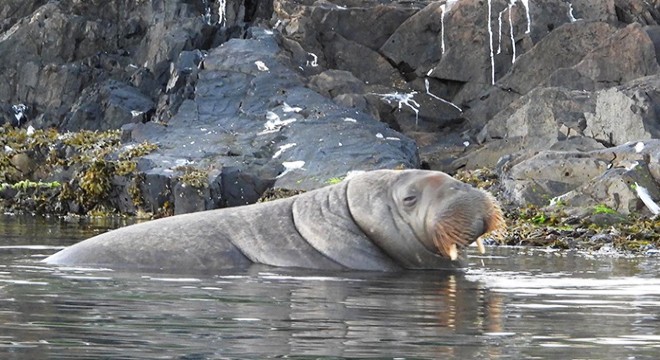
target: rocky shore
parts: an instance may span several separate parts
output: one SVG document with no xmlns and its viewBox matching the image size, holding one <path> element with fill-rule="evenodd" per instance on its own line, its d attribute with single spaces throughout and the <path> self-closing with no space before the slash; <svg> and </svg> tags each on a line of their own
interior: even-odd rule
<svg viewBox="0 0 660 360">
<path fill-rule="evenodd" d="M 492 191 L 508 210 L 510 232 L 501 242 L 569 248 L 615 248 L 653 253 L 659 244 L 660 160 L 660 1 L 626 0 L 453 0 L 446 1 L 292 0 L 107 0 L 8 0 L 0 6 L 0 205 L 4 210 L 51 214 L 162 216 L 255 202 L 264 194 L 304 191 L 340 181 L 353 171 L 387 168 L 426 168 L 444 171 Z"/>
</svg>

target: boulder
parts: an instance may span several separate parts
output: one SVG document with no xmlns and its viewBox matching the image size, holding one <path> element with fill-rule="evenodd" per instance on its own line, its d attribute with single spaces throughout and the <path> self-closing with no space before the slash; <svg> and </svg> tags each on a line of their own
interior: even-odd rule
<svg viewBox="0 0 660 360">
<path fill-rule="evenodd" d="M 178 168 L 191 166 L 214 174 L 205 186 L 219 188 L 222 206 L 232 206 L 254 202 L 269 187 L 306 190 L 323 186 L 343 177 L 350 171 L 380 168 L 418 167 L 419 163 L 416 146 L 413 141 L 362 112 L 341 107 L 328 98 L 305 87 L 304 79 L 285 66 L 286 61 L 280 61 L 280 49 L 277 37 L 267 31 L 253 29 L 249 39 L 233 39 L 209 52 L 199 73 L 193 98 L 183 101 L 177 113 L 167 124 L 139 123 L 129 128 L 131 141 L 151 141 L 159 144 L 159 151 L 143 157 L 147 173 L 156 171 L 173 179 Z M 210 195 L 205 193 L 188 208 L 200 208 L 202 199 Z M 218 201 L 205 201 L 205 206 L 214 206 Z"/>
</svg>

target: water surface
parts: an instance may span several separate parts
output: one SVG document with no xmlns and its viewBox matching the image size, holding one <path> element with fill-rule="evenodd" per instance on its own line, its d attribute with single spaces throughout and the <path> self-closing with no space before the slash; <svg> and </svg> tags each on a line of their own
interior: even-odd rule
<svg viewBox="0 0 660 360">
<path fill-rule="evenodd" d="M 541 358 L 576 359 L 654 359 L 660 357 L 660 279 L 656 278 L 659 268 L 657 258 L 639 258 L 600 254 L 561 253 L 539 250 L 508 248 L 489 248 L 485 256 L 469 253 L 469 269 L 463 272 L 406 272 L 390 274 L 362 272 L 323 272 L 255 266 L 249 269 L 208 276 L 158 273 L 129 273 L 97 269 L 46 266 L 38 261 L 61 248 L 118 224 L 79 224 L 31 218 L 0 216 L 0 359 L 220 359 L 231 358 L 256 359 L 273 358 L 318 359 L 355 358 L 452 359 L 524 359 Z"/>
</svg>

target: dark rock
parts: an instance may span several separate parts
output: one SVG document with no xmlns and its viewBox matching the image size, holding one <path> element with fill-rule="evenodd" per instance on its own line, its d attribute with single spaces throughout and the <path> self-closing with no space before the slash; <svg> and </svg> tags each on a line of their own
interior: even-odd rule
<svg viewBox="0 0 660 360">
<path fill-rule="evenodd" d="M 142 201 L 142 207 L 146 210 L 152 213 L 159 213 L 163 208 L 172 207 L 174 203 L 172 191 L 172 181 L 170 175 L 161 169 L 155 169 L 145 173 L 143 181 L 138 185 Z"/>
<path fill-rule="evenodd" d="M 358 94 L 364 93 L 365 89 L 365 83 L 350 72 L 343 70 L 328 70 L 311 77 L 308 86 L 315 91 L 330 98 L 333 98 L 340 95 L 357 93 Z"/>
<path fill-rule="evenodd" d="M 605 23 L 597 22 L 575 22 L 565 24 L 553 31 L 536 44 L 532 49 L 518 57 L 510 72 L 497 81 L 496 86 L 489 88 L 482 96 L 471 103 L 466 115 L 472 121 L 478 124 L 483 124 L 513 101 L 526 94 L 541 84 L 557 70 L 571 67 L 578 63 L 591 51 L 600 45 L 615 32 L 615 28 Z M 565 76 L 556 76 L 564 81 L 574 81 L 574 78 Z"/>
<path fill-rule="evenodd" d="M 147 122 L 148 114 L 154 110 L 154 105 L 151 99 L 147 97 L 131 86 L 115 81 L 108 81 L 97 85 L 93 85 L 83 91 L 78 101 L 72 107 L 71 112 L 65 119 L 61 126 L 62 129 L 71 130 L 81 129 L 100 130 L 116 129 L 128 123 Z"/>
<path fill-rule="evenodd" d="M 110 204 L 122 214 L 136 214 L 137 208 L 132 195 L 130 192 L 131 187 L 134 186 L 133 181 L 127 176 L 120 176 L 114 175 L 111 181 L 112 186 L 110 196 L 109 194 Z"/>
<path fill-rule="evenodd" d="M 201 188 L 188 185 L 182 182 L 177 182 L 173 189 L 174 207 L 174 214 L 180 214 L 201 211 L 208 209 L 207 204 L 210 198 L 210 190 L 206 185 Z"/>
<path fill-rule="evenodd" d="M 401 86 L 406 82 L 397 69 L 392 66 L 384 57 L 377 52 L 365 46 L 353 41 L 348 40 L 338 34 L 332 33 L 321 34 L 321 40 L 324 45 L 324 55 L 328 67 L 343 70 L 349 71 L 358 78 L 368 84 L 381 84 L 392 87 Z"/>
<path fill-rule="evenodd" d="M 268 188 L 272 187 L 274 179 L 265 179 L 240 170 L 238 167 L 228 167 L 222 169 L 221 179 L 222 179 L 221 185 L 223 190 L 223 195 L 224 205 L 230 207 L 255 203 Z"/>
<path fill-rule="evenodd" d="M 380 52 L 401 69 L 406 69 L 410 72 L 416 72 L 416 76 L 422 76 L 436 63 L 442 58 L 443 51 L 442 46 L 442 25 L 445 20 L 440 20 L 445 16 L 447 6 L 438 2 L 433 2 L 407 19 L 387 40 L 380 49 Z M 450 31 L 449 23 L 446 31 Z"/>
<path fill-rule="evenodd" d="M 254 202 L 267 188 L 306 190 L 334 182 L 355 170 L 417 167 L 422 166 L 452 172 L 462 169 L 495 168 L 503 178 L 503 195 L 515 203 L 544 205 L 559 195 L 580 207 L 602 202 L 621 212 L 646 212 L 636 193 L 623 185 L 633 181 L 645 187 L 657 201 L 655 190 L 660 178 L 658 106 L 660 37 L 658 3 L 641 0 L 538 0 L 532 1 L 484 0 L 388 2 L 377 0 L 231 0 L 227 2 L 174 0 L 142 1 L 7 0 L 0 7 L 0 123 L 23 127 L 102 130 L 122 128 L 122 142 L 158 144 L 158 151 L 135 158 L 137 175 L 114 178 L 110 204 L 123 212 L 183 212 Z M 45 171 L 41 163 L 49 150 L 41 150 L 14 164 L 5 177 L 56 178 L 67 184 L 77 174 L 75 169 Z M 62 143 L 52 154 L 71 157 L 85 155 Z M 194 186 L 181 179 L 195 173 Z M 67 201 L 73 211 L 85 211 L 72 201 Z M 119 152 L 106 155 L 116 161 Z"/>
</svg>

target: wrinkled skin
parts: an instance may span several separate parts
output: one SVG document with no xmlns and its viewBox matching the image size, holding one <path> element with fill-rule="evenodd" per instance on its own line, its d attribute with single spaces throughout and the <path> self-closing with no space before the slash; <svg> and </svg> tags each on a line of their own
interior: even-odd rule
<svg viewBox="0 0 660 360">
<path fill-rule="evenodd" d="M 130 226 L 99 235 L 74 245 L 47 258 L 45 262 L 53 264 L 91 266 L 125 269 L 140 269 L 212 273 L 228 268 L 245 267 L 255 263 L 276 266 L 337 270 L 343 269 L 393 271 L 404 269 L 444 269 L 460 267 L 457 250 L 475 241 L 483 234 L 503 227 L 502 213 L 493 196 L 460 182 L 441 172 L 420 170 L 379 170 L 364 173 L 337 184 L 289 198 L 266 203 L 180 215 Z"/>
</svg>

